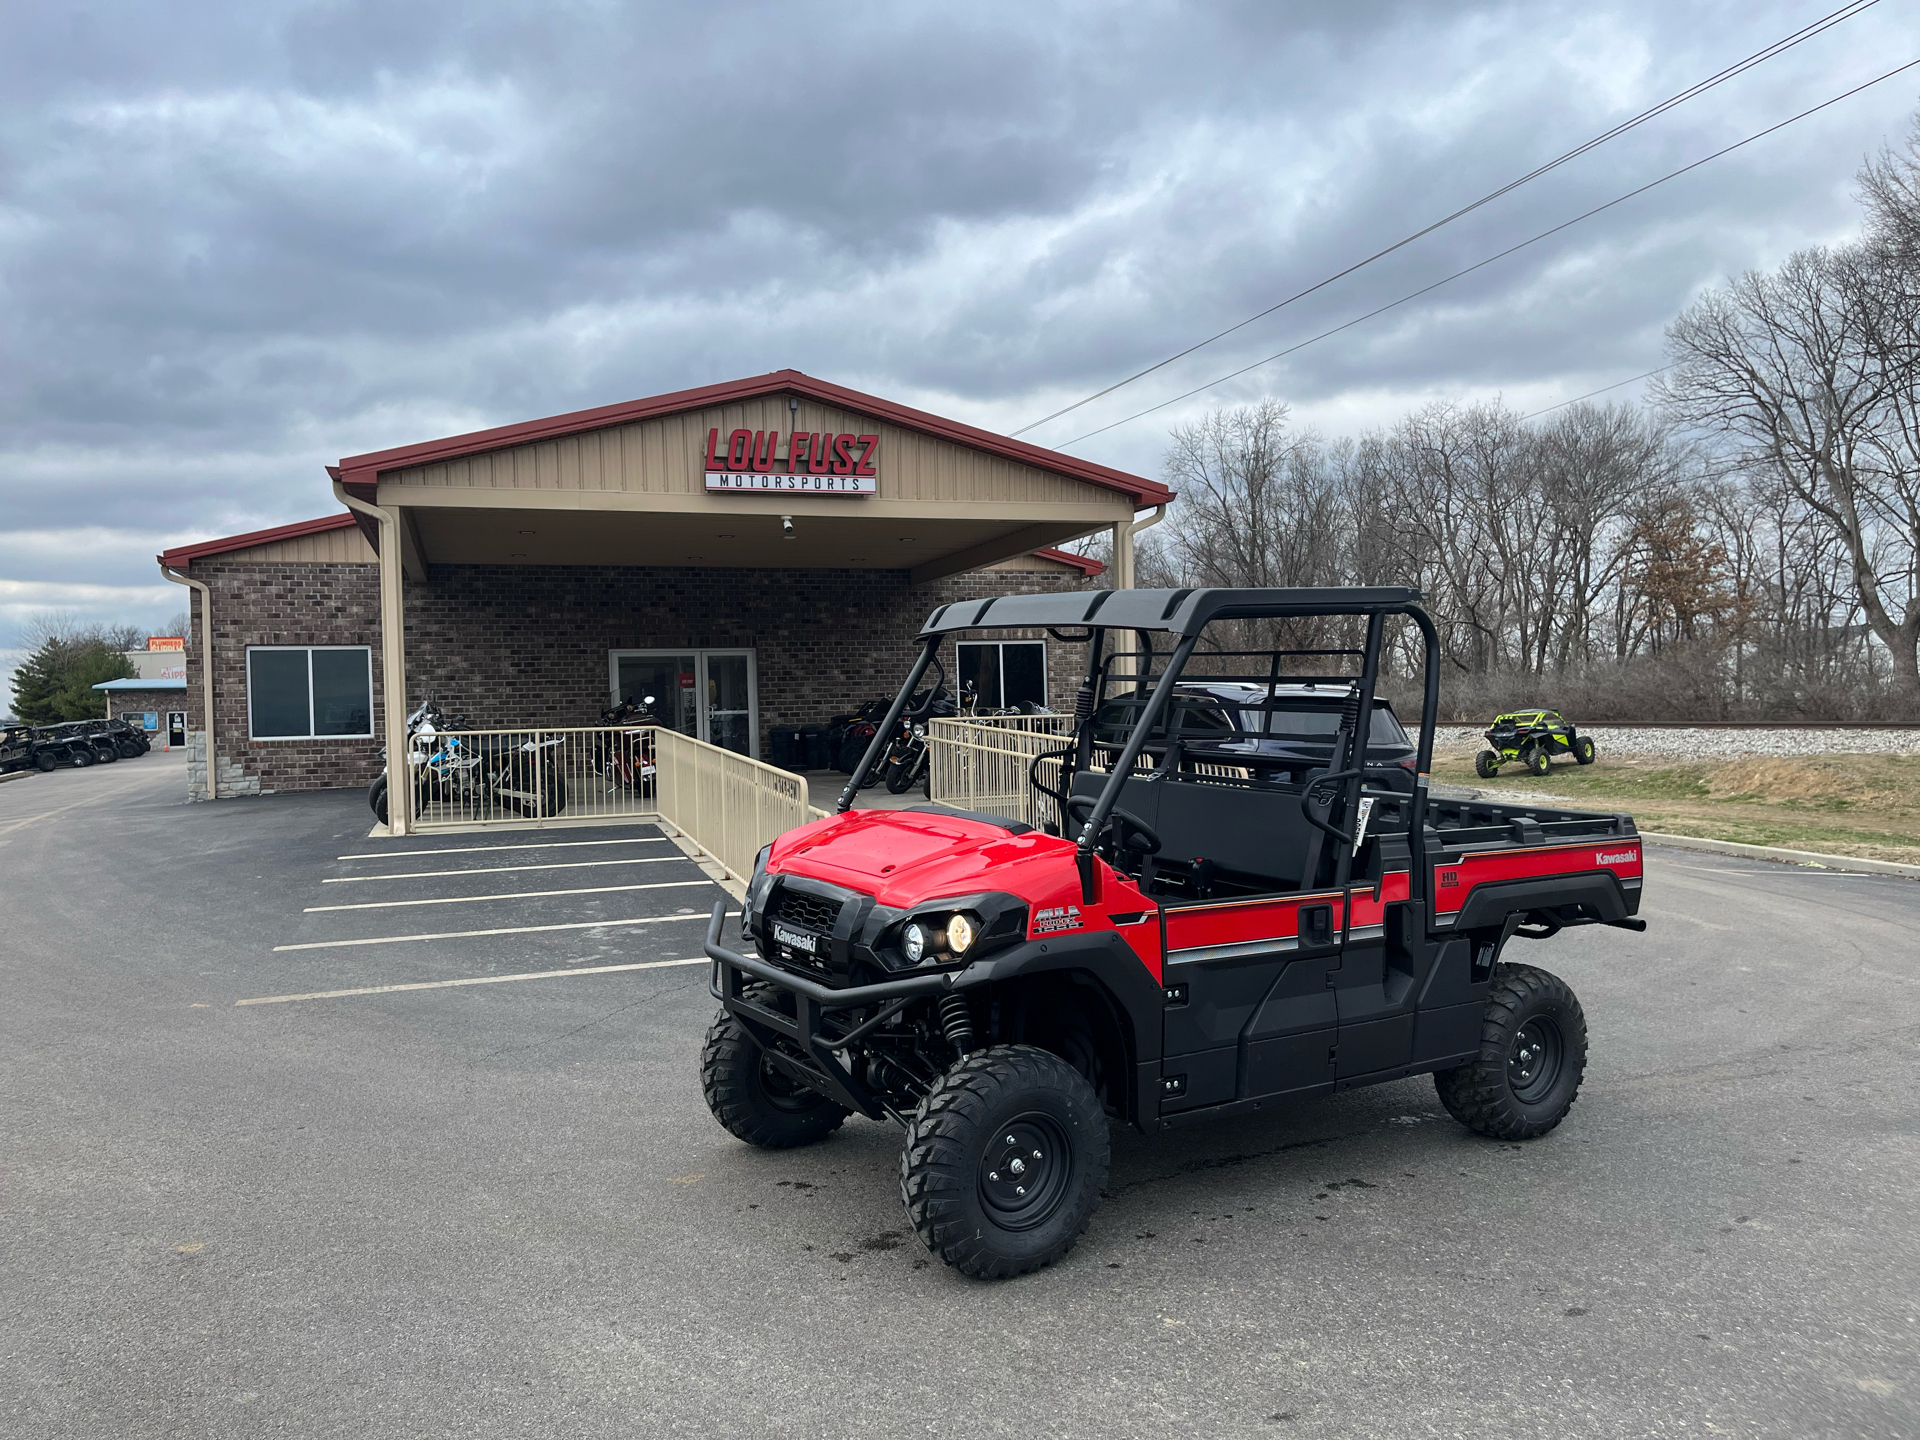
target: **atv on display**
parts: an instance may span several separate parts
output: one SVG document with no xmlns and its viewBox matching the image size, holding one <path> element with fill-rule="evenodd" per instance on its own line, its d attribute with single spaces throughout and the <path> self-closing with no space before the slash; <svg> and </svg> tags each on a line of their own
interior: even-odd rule
<svg viewBox="0 0 1920 1440">
<path fill-rule="evenodd" d="M 23 725 L 7 725 L 0 728 L 0 775 L 26 769 L 33 765 L 32 734 L 30 727 Z"/>
<path fill-rule="evenodd" d="M 720 1009 L 702 1047 L 702 1090 L 717 1121 L 745 1143 L 776 1150 L 821 1141 L 853 1114 L 902 1124 L 901 1195 L 927 1249 L 966 1274 L 989 1279 L 1025 1273 L 1065 1257 L 1089 1224 L 1106 1178 L 1112 1123 L 1150 1132 L 1431 1072 L 1445 1108 L 1479 1134 L 1515 1142 L 1543 1135 L 1564 1119 L 1582 1083 L 1588 1036 L 1580 1004 L 1563 980 L 1503 956 L 1505 944 L 1591 923 L 1640 930 L 1641 846 L 1631 817 L 1440 799 L 1427 790 L 1439 687 L 1438 640 L 1414 590 L 1395 588 L 1079 592 L 966 601 L 937 609 L 920 631 L 921 652 L 841 795 L 839 813 L 784 833 L 756 857 L 736 941 L 716 904 L 704 944 Z M 950 634 L 1040 629 L 1086 651 L 1070 746 L 1036 756 L 1028 781 L 1067 822 L 1064 836 L 990 813 L 850 808 Z M 1423 640 L 1425 686 L 1412 788 L 1376 784 L 1367 738 L 1388 635 Z M 1309 681 L 1344 697 L 1324 767 L 1261 747 L 1270 709 L 1298 706 L 1287 690 Z M 1346 648 L 1247 652 L 1198 647 L 1214 621 L 1336 617 Z M 1188 727 L 1178 696 L 1182 679 L 1255 688 L 1225 708 L 1203 695 L 1204 726 Z M 1113 699 L 1137 700 L 1132 722 L 1116 726 Z M 1058 787 L 1033 780 L 1043 760 L 1060 765 Z M 1138 650 L 1109 649 L 1109 635 L 1139 636 Z"/>
<path fill-rule="evenodd" d="M 1532 775 L 1547 775 L 1554 755 L 1571 755 L 1579 766 L 1592 765 L 1596 755 L 1593 739 L 1582 735 L 1555 710 L 1527 710 L 1504 713 L 1496 717 L 1485 733 L 1490 747 L 1479 752 L 1474 765 L 1479 778 L 1493 778 L 1503 764 L 1518 760 Z"/>
</svg>

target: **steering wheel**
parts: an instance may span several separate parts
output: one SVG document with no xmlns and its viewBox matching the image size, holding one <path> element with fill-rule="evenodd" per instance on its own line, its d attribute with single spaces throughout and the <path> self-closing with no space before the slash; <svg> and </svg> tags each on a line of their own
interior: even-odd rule
<svg viewBox="0 0 1920 1440">
<path fill-rule="evenodd" d="M 1128 811 L 1116 807 L 1110 812 L 1106 824 L 1114 830 L 1116 842 L 1120 847 L 1145 856 L 1157 855 L 1162 850 L 1162 841 L 1153 828 Z M 1069 798 L 1065 806 L 1066 816 L 1084 826 L 1098 802 L 1094 797 L 1081 795 Z"/>
<path fill-rule="evenodd" d="M 1341 797 L 1340 783 L 1364 775 L 1364 770 L 1350 769 L 1315 776 L 1306 783 L 1301 795 L 1300 802 L 1303 815 L 1312 826 L 1347 844 L 1352 844 L 1355 838 L 1352 832 L 1340 830 L 1330 823 L 1330 815 L 1333 807 Z"/>
</svg>

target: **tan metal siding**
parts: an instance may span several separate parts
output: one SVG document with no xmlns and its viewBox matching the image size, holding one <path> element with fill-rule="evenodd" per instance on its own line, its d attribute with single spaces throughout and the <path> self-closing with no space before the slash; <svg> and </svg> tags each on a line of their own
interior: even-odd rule
<svg viewBox="0 0 1920 1440">
<path fill-rule="evenodd" d="M 880 493 L 888 499 L 944 504 L 1007 503 L 1115 504 L 1115 492 L 834 407 L 803 400 L 796 418 L 782 395 L 769 397 L 389 472 L 382 483 L 428 487 L 687 495 L 704 492 L 703 468 L 708 431 L 718 429 L 722 445 L 733 429 L 778 430 L 785 448 L 793 431 L 878 434 Z"/>
<path fill-rule="evenodd" d="M 354 525 L 224 553 L 218 557 L 221 561 L 350 563 L 377 564 L 377 556 L 361 531 Z"/>
</svg>

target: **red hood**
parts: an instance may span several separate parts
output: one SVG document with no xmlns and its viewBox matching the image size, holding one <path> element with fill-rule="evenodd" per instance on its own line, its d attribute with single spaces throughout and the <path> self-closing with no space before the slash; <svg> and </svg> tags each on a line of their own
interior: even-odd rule
<svg viewBox="0 0 1920 1440">
<path fill-rule="evenodd" d="M 802 826 L 780 836 L 772 845 L 768 871 L 811 877 L 871 895 L 881 904 L 901 909 L 934 898 L 987 891 L 1008 893 L 1034 900 L 1058 887 L 1062 871 L 1073 874 L 1073 842 L 1034 831 L 1017 836 L 987 822 L 924 811 L 850 811 Z"/>
</svg>

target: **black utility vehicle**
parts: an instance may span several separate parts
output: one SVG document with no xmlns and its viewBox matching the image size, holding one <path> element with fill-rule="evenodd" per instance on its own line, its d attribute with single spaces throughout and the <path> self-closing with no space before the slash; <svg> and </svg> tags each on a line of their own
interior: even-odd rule
<svg viewBox="0 0 1920 1440">
<path fill-rule="evenodd" d="M 931 1251 L 969 1275 L 999 1278 L 1063 1257 L 1089 1223 L 1107 1173 L 1110 1123 L 1150 1132 L 1431 1072 L 1444 1106 L 1472 1130 L 1507 1141 L 1533 1139 L 1561 1123 L 1581 1086 L 1588 1036 L 1580 1004 L 1563 980 L 1505 956 L 1507 943 L 1599 923 L 1639 930 L 1640 840 L 1631 817 L 1435 799 L 1427 786 L 1439 692 L 1436 632 L 1411 589 L 1088 591 L 964 601 L 937 609 L 921 629 L 921 653 L 840 798 L 840 814 L 790 830 L 761 852 L 746 890 L 741 940 L 723 934 L 725 906 L 715 905 L 705 945 L 721 1010 L 705 1040 L 701 1078 L 711 1112 L 737 1138 L 773 1150 L 821 1140 L 853 1113 L 902 1123 L 901 1194 L 913 1226 Z M 974 630 L 1041 629 L 1087 656 L 1070 746 L 1033 758 L 1064 773 L 1024 814 L 1059 807 L 1067 837 L 1009 818 L 941 809 L 849 810 L 947 636 Z M 1323 672 L 1287 678 L 1340 697 L 1328 764 L 1315 768 L 1255 745 L 1218 764 L 1171 720 L 1183 683 L 1272 688 L 1291 663 Z M 1424 695 L 1412 790 L 1381 784 L 1369 757 L 1387 626 L 1424 639 Z M 1345 616 L 1347 648 L 1253 653 L 1200 648 L 1213 621 Z M 1124 667 L 1114 644 L 1139 638 Z"/>
</svg>

